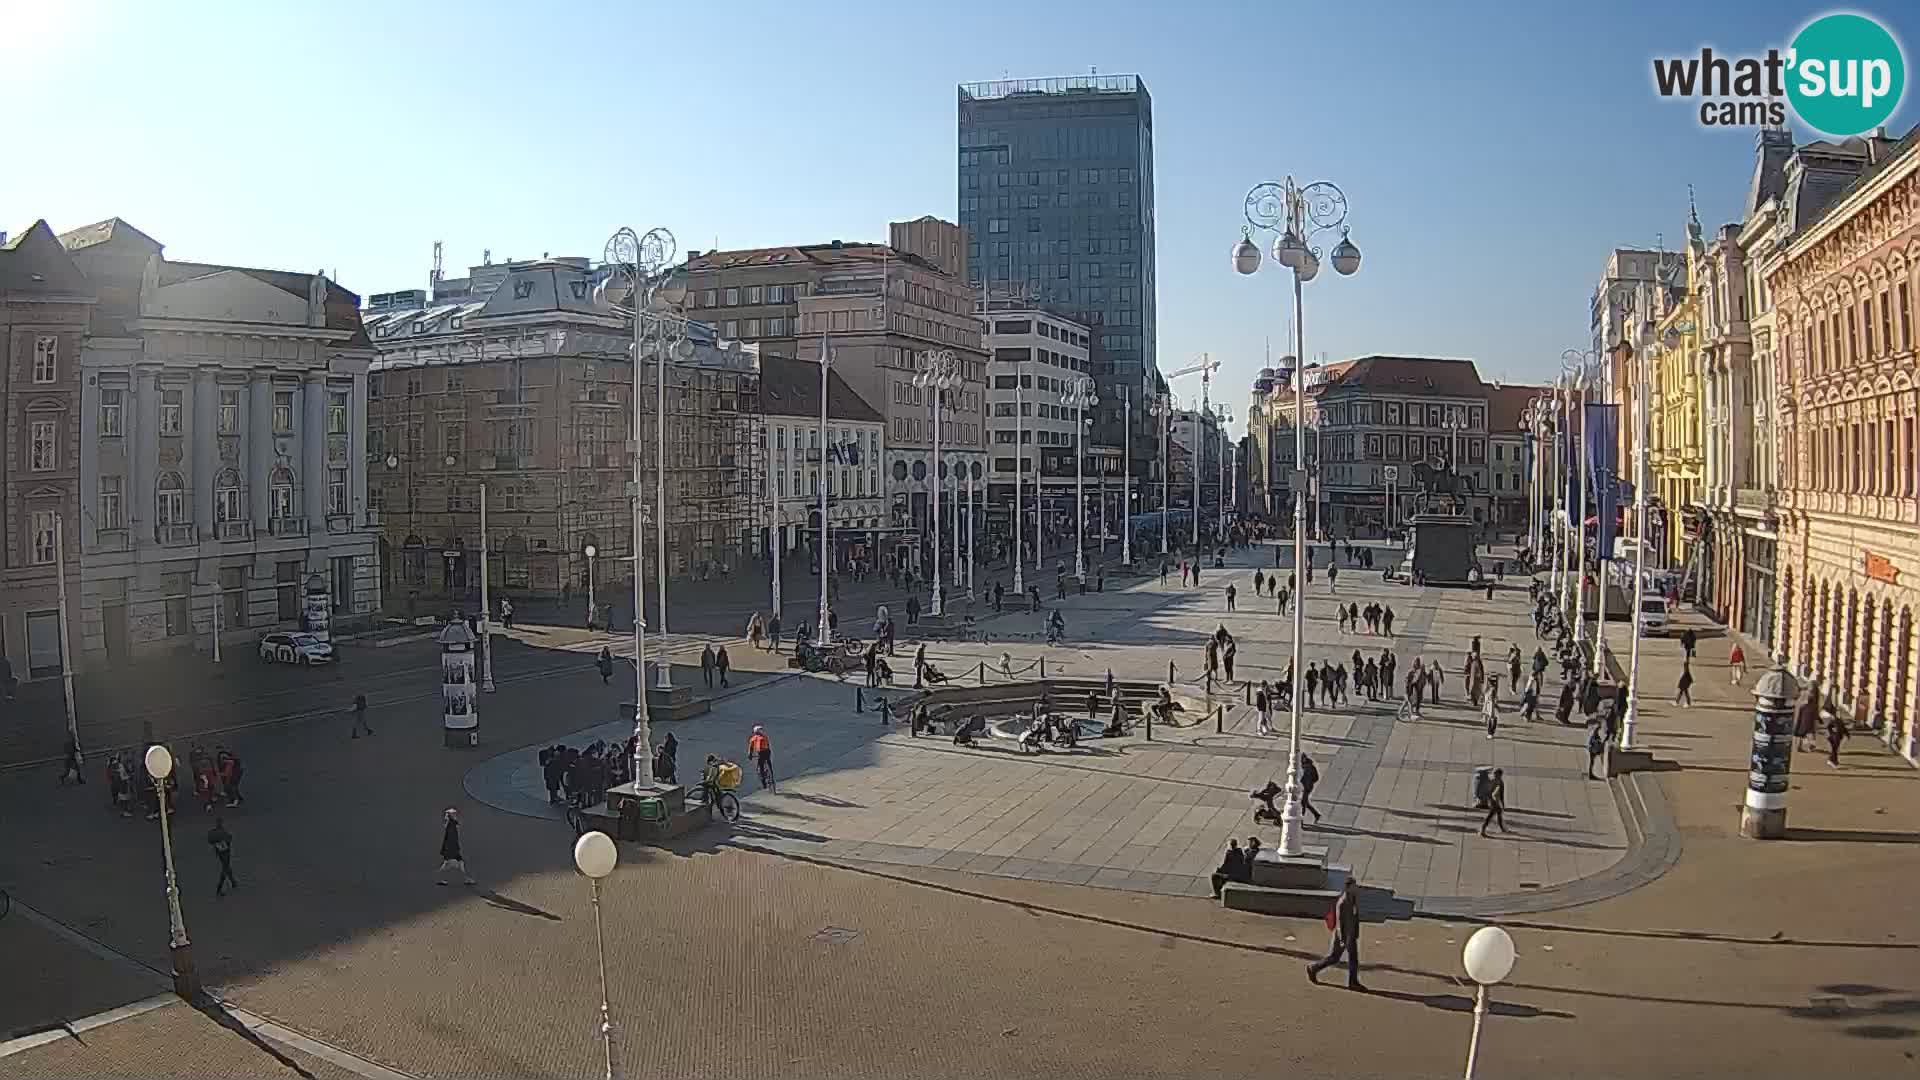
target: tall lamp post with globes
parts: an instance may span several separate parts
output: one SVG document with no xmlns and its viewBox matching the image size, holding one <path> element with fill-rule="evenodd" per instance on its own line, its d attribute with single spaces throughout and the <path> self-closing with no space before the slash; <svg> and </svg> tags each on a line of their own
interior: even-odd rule
<svg viewBox="0 0 1920 1080">
<path fill-rule="evenodd" d="M 929 391 L 933 416 L 932 441 L 933 463 L 928 482 L 932 491 L 930 507 L 929 529 L 932 539 L 933 571 L 931 578 L 930 613 L 935 616 L 944 615 L 940 549 L 941 516 L 940 497 L 944 479 L 941 474 L 940 419 L 945 391 L 959 384 L 958 358 L 951 350 L 934 350 L 924 354 L 924 368 L 913 377 L 914 385 Z"/>
<path fill-rule="evenodd" d="M 1098 404 L 1099 399 L 1092 379 L 1083 377 L 1074 382 L 1061 399 L 1063 404 L 1073 411 L 1075 426 L 1075 539 L 1076 543 L 1075 576 L 1082 586 L 1086 581 L 1084 526 L 1086 518 L 1084 504 L 1083 473 L 1085 427 L 1090 422 L 1088 411 Z"/>
<path fill-rule="evenodd" d="M 182 913 L 170 832 L 169 815 L 168 781 L 174 772 L 175 762 L 167 747 L 157 744 L 148 747 L 144 757 L 144 765 L 155 786 L 163 844 L 166 896 L 169 910 L 170 948 L 174 989 L 179 996 L 190 1000 L 198 994 L 200 987 L 192 956 L 191 944 Z"/>
<path fill-rule="evenodd" d="M 595 288 L 594 301 L 603 309 L 632 317 L 633 414 L 631 420 L 633 596 L 634 618 L 635 715 L 633 776 L 636 787 L 653 784 L 649 710 L 645 682 L 644 527 L 647 516 L 644 500 L 639 445 L 643 375 L 649 328 L 660 324 L 659 310 L 677 305 L 685 294 L 684 280 L 668 270 L 675 252 L 675 239 L 665 229 L 652 229 L 642 236 L 623 226 L 607 241 L 605 256 L 608 273 Z M 663 504 L 654 511 L 664 518 L 665 424 L 664 400 L 666 341 L 660 342 L 660 392 L 656 419 L 660 434 L 656 497 Z M 665 606 L 664 577 L 666 572 L 664 520 L 660 532 L 661 611 L 664 631 Z M 663 690 L 671 687 L 665 664 L 659 677 Z"/>
<path fill-rule="evenodd" d="M 1477 1060 L 1482 1025 L 1486 1009 L 1488 988 L 1501 982 L 1510 974 L 1516 959 L 1516 949 L 1511 937 L 1505 930 L 1497 926 L 1484 926 L 1472 934 L 1463 948 L 1463 965 L 1476 986 L 1472 1031 L 1464 1076 L 1468 1080 L 1473 1080 Z"/>
<path fill-rule="evenodd" d="M 1290 176 L 1283 183 L 1264 182 L 1250 190 L 1244 204 L 1249 227 L 1231 256 L 1236 272 L 1249 276 L 1259 269 L 1262 252 L 1251 236 L 1254 230 L 1276 232 L 1271 254 L 1279 265 L 1293 271 L 1294 328 L 1295 334 L 1294 365 L 1282 374 L 1293 383 L 1296 451 L 1291 486 L 1295 495 L 1294 572 L 1298 581 L 1306 581 L 1306 505 L 1307 489 L 1305 433 L 1303 284 L 1314 279 L 1320 268 L 1319 250 L 1310 245 L 1314 235 L 1339 229 L 1341 236 L 1329 255 L 1335 271 L 1349 277 L 1361 267 L 1361 252 L 1346 235 L 1347 202 L 1343 192 L 1331 183 L 1319 182 L 1300 187 Z M 1282 856 L 1297 857 L 1302 853 L 1299 770 L 1301 710 L 1304 696 L 1296 691 L 1291 700 L 1288 761 L 1280 845 Z M 1304 603 L 1294 603 L 1290 664 L 1298 679 L 1303 671 Z"/>
<path fill-rule="evenodd" d="M 1169 538 L 1171 530 L 1169 499 L 1169 428 L 1175 414 L 1174 399 L 1170 392 L 1156 394 L 1149 409 L 1159 427 L 1160 445 L 1160 470 L 1162 478 L 1160 508 L 1160 553 L 1164 561 L 1169 552 Z"/>
<path fill-rule="evenodd" d="M 1574 430 L 1580 440 L 1579 458 L 1571 516 L 1575 598 L 1574 639 L 1576 646 L 1584 642 L 1585 588 L 1586 557 L 1585 536 L 1586 502 L 1593 497 L 1597 513 L 1601 501 L 1593 495 L 1592 440 L 1589 436 L 1585 407 L 1587 394 L 1601 383 L 1604 369 L 1600 354 L 1594 350 L 1567 349 L 1562 356 L 1563 367 L 1575 396 L 1575 407 L 1579 420 Z M 1591 657 L 1582 662 L 1590 674 L 1598 674 L 1604 635 L 1604 621 L 1596 631 L 1596 645 Z M 1605 581 L 1603 573 L 1599 578 L 1599 594 L 1604 605 Z M 1608 553 L 1596 551 L 1602 569 Z"/>
</svg>

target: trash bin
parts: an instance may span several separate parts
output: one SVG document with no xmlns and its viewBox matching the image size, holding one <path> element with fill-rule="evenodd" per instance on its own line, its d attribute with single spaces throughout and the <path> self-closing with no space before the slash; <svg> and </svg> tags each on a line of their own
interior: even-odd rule
<svg viewBox="0 0 1920 1080">
<path fill-rule="evenodd" d="M 1493 768 L 1488 765 L 1474 768 L 1473 777 L 1473 795 L 1476 807 L 1480 809 L 1486 809 L 1492 784 L 1492 775 Z"/>
</svg>

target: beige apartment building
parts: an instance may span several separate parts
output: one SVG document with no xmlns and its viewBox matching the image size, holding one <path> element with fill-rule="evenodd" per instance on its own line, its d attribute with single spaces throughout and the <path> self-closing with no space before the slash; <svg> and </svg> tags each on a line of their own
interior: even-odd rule
<svg viewBox="0 0 1920 1080">
<path fill-rule="evenodd" d="M 885 525 L 877 533 L 882 555 L 907 559 L 920 569 L 933 553 L 929 529 L 935 486 L 940 486 L 941 557 L 951 570 L 955 522 L 964 526 L 970 490 L 976 531 L 985 520 L 987 358 L 976 308 L 976 289 L 967 282 L 964 239 L 957 226 L 929 217 L 891 225 L 889 244 L 833 242 L 798 246 L 690 253 L 688 314 L 715 325 L 721 338 L 752 342 L 771 354 L 818 361 L 824 350 L 836 374 L 885 417 L 882 481 L 887 508 Z M 915 384 L 930 352 L 952 352 L 958 381 L 944 394 L 939 412 L 939 464 L 934 461 L 934 409 L 931 389 Z"/>
</svg>

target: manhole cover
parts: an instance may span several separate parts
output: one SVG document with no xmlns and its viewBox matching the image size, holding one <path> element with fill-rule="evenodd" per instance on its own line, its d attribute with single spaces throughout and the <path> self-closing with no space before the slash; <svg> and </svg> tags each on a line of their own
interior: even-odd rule
<svg viewBox="0 0 1920 1080">
<path fill-rule="evenodd" d="M 844 944 L 852 942 L 860 936 L 860 932 L 852 929 L 829 926 L 821 929 L 813 935 L 815 940 L 836 944 Z"/>
</svg>

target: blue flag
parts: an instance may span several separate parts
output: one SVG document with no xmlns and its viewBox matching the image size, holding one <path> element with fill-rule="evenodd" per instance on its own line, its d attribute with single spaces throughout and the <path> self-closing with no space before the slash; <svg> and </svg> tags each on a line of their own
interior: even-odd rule
<svg viewBox="0 0 1920 1080">
<path fill-rule="evenodd" d="M 1594 494 L 1597 522 L 1596 535 L 1599 559 L 1609 559 L 1613 557 L 1616 528 L 1615 517 L 1619 493 L 1619 478 L 1617 472 L 1617 442 L 1619 406 L 1604 404 L 1586 404 L 1584 431 L 1589 459 L 1591 489 Z"/>
</svg>

